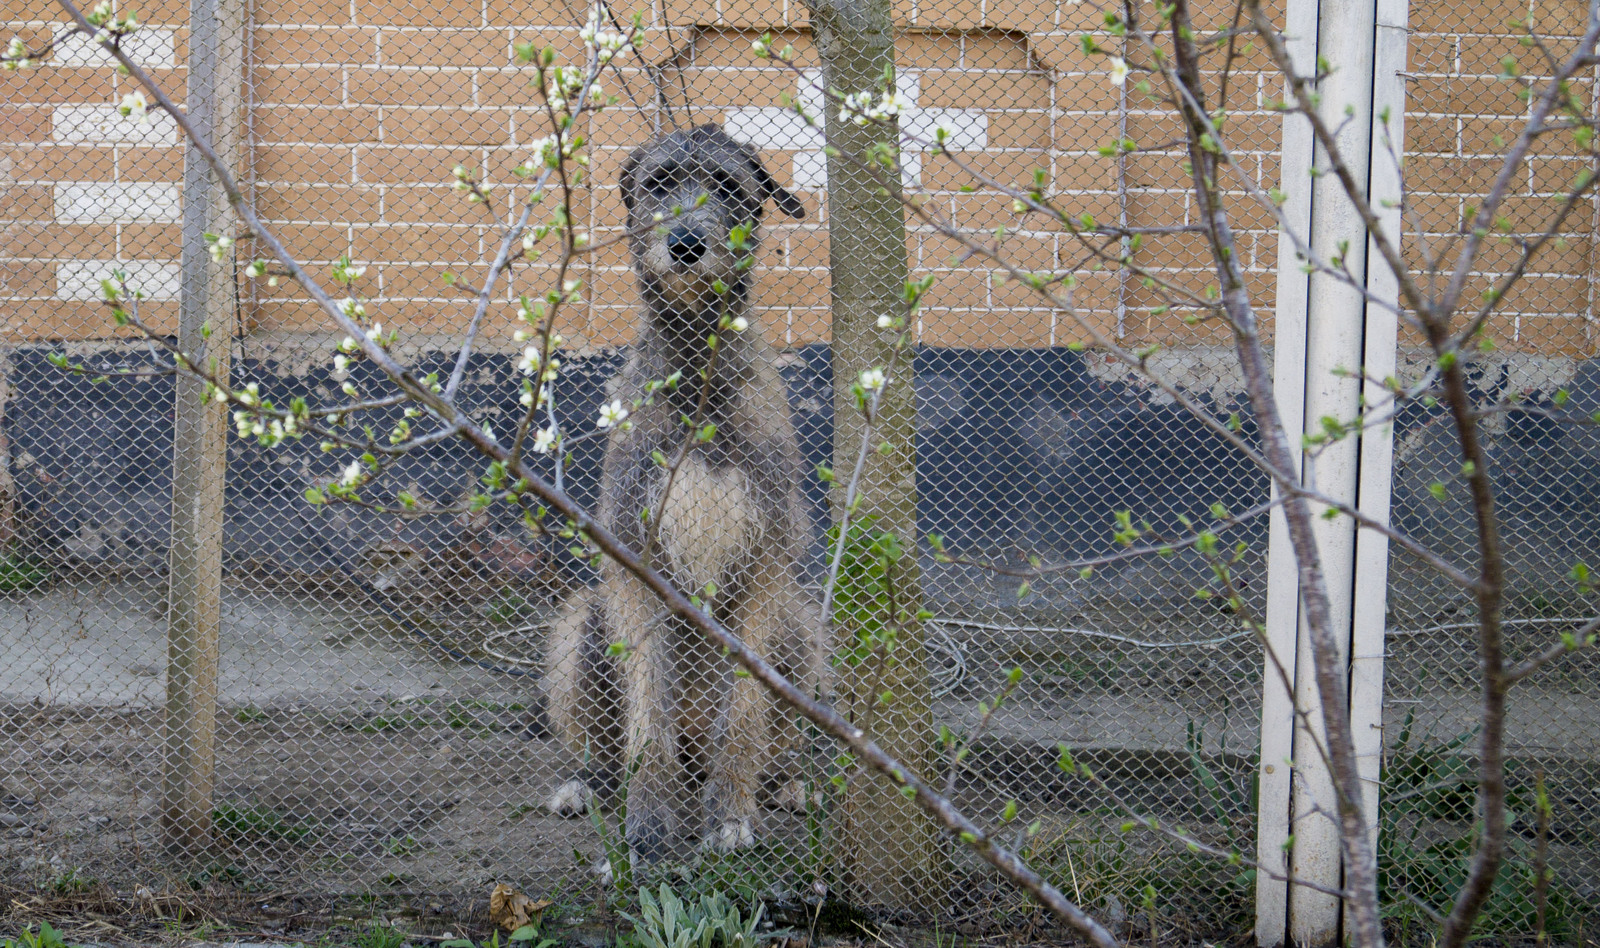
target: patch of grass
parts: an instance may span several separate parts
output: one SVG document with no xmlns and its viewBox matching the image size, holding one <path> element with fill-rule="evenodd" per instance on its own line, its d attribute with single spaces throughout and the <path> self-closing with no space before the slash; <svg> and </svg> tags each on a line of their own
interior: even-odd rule
<svg viewBox="0 0 1600 948">
<path fill-rule="evenodd" d="M 357 933 L 354 938 L 354 948 L 403 948 L 407 941 L 405 933 L 392 927 L 374 920 L 368 923 L 367 928 Z"/>
<path fill-rule="evenodd" d="M 1087 907 L 1109 916 L 1122 916 L 1131 925 L 1175 925 L 1201 932 L 1248 931 L 1254 911 L 1256 872 L 1226 858 L 1177 846 L 1165 837 L 1137 831 L 1122 810 L 1109 806 L 1071 816 L 1045 816 L 1021 855 L 1052 884 Z M 1208 751 L 1202 724 L 1190 721 L 1187 732 L 1188 799 L 1192 799 L 1192 817 L 1204 822 L 1204 828 L 1173 824 L 1173 828 L 1246 858 L 1254 857 L 1254 825 L 1258 808 L 1256 775 L 1259 752 L 1230 758 L 1224 738 Z"/>
<path fill-rule="evenodd" d="M 72 867 L 58 873 L 47 882 L 46 887 L 52 893 L 58 895 L 66 895 L 79 894 L 89 891 L 98 885 L 97 879 L 84 873 L 80 868 Z"/>
<path fill-rule="evenodd" d="M 243 724 L 258 723 L 266 720 L 268 716 L 265 710 L 252 706 L 248 706 L 237 709 L 232 716 L 239 723 Z"/>
<path fill-rule="evenodd" d="M 31 591 L 47 585 L 52 577 L 52 573 L 48 566 L 35 557 L 20 556 L 14 553 L 8 553 L 0 557 L 0 594 L 6 594 Z"/>
<path fill-rule="evenodd" d="M 1379 800 L 1392 800 L 1397 804 L 1396 811 L 1438 820 L 1461 821 L 1472 819 L 1475 813 L 1477 790 L 1476 772 L 1472 763 L 1461 754 L 1462 749 L 1476 738 L 1479 729 L 1475 727 L 1448 740 L 1433 742 L 1425 735 L 1413 740 L 1414 710 L 1408 712 L 1396 741 L 1385 763 Z"/>
<path fill-rule="evenodd" d="M 1441 742 L 1414 736 L 1414 713 L 1409 711 L 1385 765 L 1380 790 L 1378 884 L 1384 916 L 1397 931 L 1396 942 L 1406 944 L 1413 929 L 1424 939 L 1435 937 L 1438 927 L 1429 912 L 1446 915 L 1468 875 L 1482 826 L 1476 818 L 1477 780 L 1470 760 L 1459 754 L 1478 732 L 1474 729 Z M 1475 934 L 1505 938 L 1527 937 L 1539 931 L 1538 859 L 1535 844 L 1512 833 L 1508 840 L 1508 851 L 1490 895 L 1477 920 Z M 1575 937 L 1584 909 L 1568 883 L 1546 867 L 1547 883 L 1543 892 L 1545 936 L 1558 942 Z M 1521 792 L 1510 794 L 1507 805 L 1513 817 L 1520 813 L 1532 824 L 1537 799 Z M 1441 829 L 1438 823 L 1465 824 Z"/>
<path fill-rule="evenodd" d="M 537 600 L 531 599 L 508 588 L 503 588 L 496 597 L 485 604 L 482 608 L 482 614 L 492 623 L 502 626 L 523 624 L 540 617 L 543 610 L 542 604 Z"/>
<path fill-rule="evenodd" d="M 219 833 L 236 841 L 299 842 L 309 834 L 309 829 L 289 823 L 279 811 L 260 805 L 246 805 L 224 804 L 212 811 L 213 825 Z"/>
<path fill-rule="evenodd" d="M 17 936 L 0 941 L 0 948 L 70 948 L 61 933 L 47 922 L 41 922 L 39 933 L 34 933 L 31 927 L 23 929 Z"/>
<path fill-rule="evenodd" d="M 260 886 L 248 878 L 244 870 L 236 866 L 220 863 L 212 863 L 202 868 L 196 869 L 185 874 L 184 881 L 192 891 L 201 891 L 214 886 L 225 886 L 237 888 L 246 891 L 256 891 Z"/>
</svg>

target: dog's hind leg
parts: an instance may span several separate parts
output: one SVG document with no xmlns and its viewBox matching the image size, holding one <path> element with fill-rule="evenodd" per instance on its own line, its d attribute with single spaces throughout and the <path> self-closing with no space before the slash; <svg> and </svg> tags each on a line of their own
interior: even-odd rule
<svg viewBox="0 0 1600 948">
<path fill-rule="evenodd" d="M 622 661 L 624 694 L 622 727 L 625 738 L 625 761 L 633 776 L 628 778 L 625 832 L 631 855 L 652 864 L 666 855 L 676 826 L 675 791 L 679 781 L 674 720 L 673 655 L 666 620 L 659 602 L 636 578 L 621 575 L 606 582 L 608 626 L 627 650 Z"/>
</svg>

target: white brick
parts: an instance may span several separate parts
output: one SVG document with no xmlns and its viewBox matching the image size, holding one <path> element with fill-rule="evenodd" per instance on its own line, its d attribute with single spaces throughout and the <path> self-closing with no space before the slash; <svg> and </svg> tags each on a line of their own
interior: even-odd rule
<svg viewBox="0 0 1600 948">
<path fill-rule="evenodd" d="M 801 117 L 790 109 L 779 107 L 756 107 L 729 110 L 724 121 L 724 130 L 736 140 L 752 144 L 764 149 L 791 150 L 823 147 L 823 136 L 820 130 L 809 127 Z"/>
<path fill-rule="evenodd" d="M 142 27 L 123 41 L 123 49 L 138 65 L 148 68 L 169 68 L 175 65 L 175 43 L 173 30 Z M 103 45 L 92 41 L 81 33 L 74 31 L 61 36 L 59 44 L 54 48 L 51 64 L 59 66 L 115 66 L 115 61 Z"/>
<path fill-rule="evenodd" d="M 61 262 L 56 267 L 57 298 L 65 300 L 103 300 L 101 281 L 110 278 L 113 272 L 120 269 L 127 272 L 127 284 L 130 290 L 141 290 L 149 300 L 169 300 L 178 298 L 180 284 L 180 268 L 177 264 L 148 261 L 79 260 Z"/>
<path fill-rule="evenodd" d="M 795 154 L 793 161 L 793 186 L 797 189 L 811 189 L 820 190 L 825 188 L 827 182 L 826 157 L 821 151 L 808 151 Z"/>
<path fill-rule="evenodd" d="M 179 187 L 171 184 L 143 183 L 124 184 L 74 183 L 56 185 L 54 191 L 55 216 L 58 221 L 79 223 L 140 222 L 175 222 L 180 219 L 181 205 Z"/>
<path fill-rule="evenodd" d="M 920 138 L 928 142 L 933 143 L 936 128 L 943 128 L 947 131 L 946 147 L 952 150 L 984 150 L 987 146 L 987 114 L 978 110 L 929 109 L 909 112 L 902 119 L 902 133 Z"/>
<path fill-rule="evenodd" d="M 115 143 L 157 145 L 178 145 L 178 129 L 171 117 L 157 110 L 149 111 L 143 124 L 131 118 L 120 115 L 115 105 L 60 105 L 53 110 L 52 135 L 54 141 L 60 143 Z"/>
</svg>

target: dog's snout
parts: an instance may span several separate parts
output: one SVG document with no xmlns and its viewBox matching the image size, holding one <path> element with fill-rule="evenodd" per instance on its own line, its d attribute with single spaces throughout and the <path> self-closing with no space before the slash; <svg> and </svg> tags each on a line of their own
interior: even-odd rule
<svg viewBox="0 0 1600 948">
<path fill-rule="evenodd" d="M 667 235 L 667 245 L 669 253 L 675 263 L 682 264 L 693 264 L 703 256 L 707 248 L 707 241 L 705 233 L 696 228 L 676 228 Z"/>
</svg>

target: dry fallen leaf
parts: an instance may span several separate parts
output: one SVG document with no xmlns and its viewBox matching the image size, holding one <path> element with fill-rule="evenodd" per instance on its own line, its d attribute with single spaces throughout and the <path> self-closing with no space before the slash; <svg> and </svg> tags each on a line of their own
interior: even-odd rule
<svg viewBox="0 0 1600 948">
<path fill-rule="evenodd" d="M 517 890 L 509 884 L 500 883 L 495 885 L 490 895 L 489 906 L 490 917 L 495 924 L 509 932 L 513 932 L 522 927 L 537 922 L 544 910 L 554 903 L 548 900 L 535 900 Z"/>
</svg>

